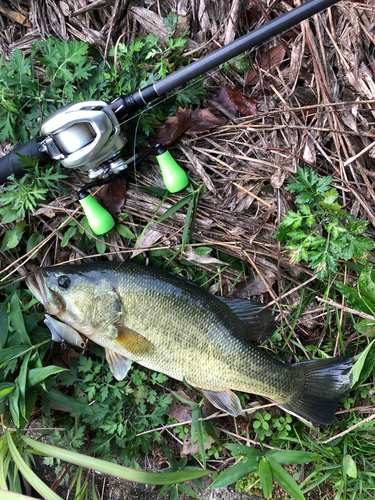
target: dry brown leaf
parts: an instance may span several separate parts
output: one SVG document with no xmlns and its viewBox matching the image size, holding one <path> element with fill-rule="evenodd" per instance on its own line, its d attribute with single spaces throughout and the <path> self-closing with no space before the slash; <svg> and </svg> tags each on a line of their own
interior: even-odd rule
<svg viewBox="0 0 375 500">
<path fill-rule="evenodd" d="M 74 350 L 75 349 L 68 347 L 64 352 L 61 357 L 62 361 L 66 364 L 65 365 L 69 367 L 71 358 L 78 358 L 81 356 L 81 352 L 78 352 Z"/>
<path fill-rule="evenodd" d="M 248 97 L 243 94 L 238 90 L 234 88 L 229 87 L 225 87 L 217 91 L 213 92 L 213 100 L 217 102 L 231 113 L 236 114 L 236 112 L 240 112 L 243 116 L 252 116 L 258 113 L 256 102 L 252 99 Z"/>
<path fill-rule="evenodd" d="M 156 230 L 149 226 L 141 237 L 137 239 L 137 244 L 136 242 L 135 248 L 148 248 L 155 244 L 158 240 L 164 236 L 164 233 L 161 232 Z M 132 254 L 131 258 L 133 258 L 137 255 L 143 252 L 144 250 L 140 249 L 142 250 L 135 250 Z"/>
<path fill-rule="evenodd" d="M 285 48 L 281 45 L 272 48 L 267 52 L 262 54 L 259 59 L 258 65 L 260 70 L 267 72 L 274 72 L 277 66 L 283 61 L 285 54 Z M 253 69 L 246 73 L 245 79 L 246 85 L 256 85 L 259 81 L 259 72 Z"/>
<path fill-rule="evenodd" d="M 185 422 L 191 420 L 192 415 L 192 411 L 191 407 L 185 404 L 173 396 L 173 400 L 171 406 L 170 404 L 169 409 L 166 414 L 179 422 Z M 180 389 L 175 393 L 189 401 L 193 401 L 186 394 L 185 392 Z"/>
<path fill-rule="evenodd" d="M 23 26 L 30 28 L 32 26 L 31 25 L 28 19 L 23 15 L 6 7 L 1 0 L 0 1 L 0 12 L 10 18 L 17 23 Z"/>
<path fill-rule="evenodd" d="M 126 192 L 126 179 L 117 179 L 109 184 L 105 185 L 98 193 L 97 195 L 100 201 L 106 206 L 108 210 L 114 217 L 121 212 L 125 202 Z"/>
<path fill-rule="evenodd" d="M 232 295 L 233 298 L 247 299 L 251 296 L 257 296 L 268 292 L 268 288 L 259 275 L 258 275 L 253 279 L 247 279 L 247 282 L 243 281 L 234 288 Z M 272 287 L 276 280 L 275 274 L 271 271 L 263 271 L 263 275 L 267 282 L 270 287 Z"/>
<path fill-rule="evenodd" d="M 187 109 L 179 108 L 177 115 L 172 117 L 168 117 L 164 122 L 155 122 L 155 136 L 156 142 L 168 146 L 174 142 L 187 128 L 191 126 L 192 122 L 192 111 Z"/>
<path fill-rule="evenodd" d="M 193 112 L 190 110 L 179 108 L 176 116 L 169 117 L 163 122 L 159 122 L 155 121 L 155 144 L 160 143 L 166 146 L 171 145 L 177 138 L 181 136 L 184 132 L 189 135 L 196 136 L 199 134 L 207 132 L 213 128 L 223 123 L 223 120 L 217 117 L 207 109 L 198 108 Z"/>
<path fill-rule="evenodd" d="M 285 172 L 281 170 L 278 169 L 271 177 L 270 182 L 273 188 L 278 189 L 282 186 L 285 180 L 286 176 Z"/>
<path fill-rule="evenodd" d="M 166 39 L 170 33 L 163 23 L 163 19 L 154 12 L 152 10 L 141 7 L 134 5 L 129 7 L 129 11 L 134 19 L 147 31 L 145 32 L 151 33 L 155 36 L 159 36 L 158 45 L 165 45 Z"/>
<path fill-rule="evenodd" d="M 190 433 L 189 433 L 185 435 L 183 442 L 183 446 L 181 452 L 181 456 L 188 455 L 195 455 L 199 453 L 200 453 L 199 442 L 198 440 L 194 442 L 194 444 L 191 443 L 191 437 Z M 209 443 L 205 442 L 204 441 L 204 446 L 205 450 L 209 450 L 214 442 L 214 440 L 211 436 L 207 436 L 209 437 Z"/>
<path fill-rule="evenodd" d="M 198 263 L 203 264 L 225 264 L 225 262 L 219 260 L 210 255 L 198 255 L 195 251 L 192 246 L 187 246 L 184 251 L 182 257 L 190 262 Z"/>
<path fill-rule="evenodd" d="M 184 132 L 189 135 L 196 136 L 199 134 L 207 132 L 213 128 L 217 127 L 223 123 L 222 119 L 214 115 L 212 112 L 205 108 L 198 108 L 194 110 L 192 117 L 192 124 Z"/>
<path fill-rule="evenodd" d="M 303 159 L 309 164 L 315 164 L 316 162 L 316 154 L 315 145 L 313 141 L 313 140 L 308 137 L 306 143 L 305 148 L 303 154 Z"/>
</svg>

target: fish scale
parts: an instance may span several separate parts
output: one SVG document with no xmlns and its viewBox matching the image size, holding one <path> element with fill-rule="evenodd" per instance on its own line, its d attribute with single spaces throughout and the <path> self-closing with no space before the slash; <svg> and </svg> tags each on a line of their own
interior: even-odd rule
<svg viewBox="0 0 375 500">
<path fill-rule="evenodd" d="M 351 386 L 352 359 L 343 357 L 317 360 L 287 365 L 270 356 L 266 351 L 254 345 L 253 341 L 268 339 L 274 330 L 272 311 L 265 310 L 263 305 L 248 300 L 226 299 L 208 294 L 199 287 L 165 270 L 128 263 L 107 262 L 39 269 L 27 279 L 28 286 L 49 312 L 71 327 L 105 348 L 107 359 L 116 378 L 124 378 L 132 361 L 181 381 L 185 380 L 200 391 L 215 405 L 233 415 L 237 415 L 242 411 L 239 399 L 233 391 L 249 392 L 270 398 L 298 414 L 315 422 L 328 424 L 333 421 L 337 402 Z"/>
<path fill-rule="evenodd" d="M 162 281 L 157 273 L 153 274 L 153 279 L 144 279 L 143 268 L 135 281 L 124 273 L 124 277 L 119 279 L 118 290 L 125 312 L 123 320 L 125 326 L 142 334 L 155 345 L 155 349 L 149 355 L 137 359 L 124 349 L 121 353 L 146 367 L 160 371 L 178 380 L 185 379 L 194 386 L 217 391 L 229 388 L 245 392 L 261 393 L 272 398 L 290 390 L 291 381 L 285 365 L 264 354 L 254 346 L 242 342 L 233 336 L 234 330 L 239 327 L 237 319 L 226 305 L 206 294 L 198 287 L 168 274 L 168 280 Z M 108 349 L 114 346 L 108 343 L 106 335 L 91 338 Z M 182 288 L 184 293 L 178 294 L 176 289 Z M 145 325 L 144 318 L 149 318 Z M 158 324 L 155 328 L 155 319 Z"/>
</svg>

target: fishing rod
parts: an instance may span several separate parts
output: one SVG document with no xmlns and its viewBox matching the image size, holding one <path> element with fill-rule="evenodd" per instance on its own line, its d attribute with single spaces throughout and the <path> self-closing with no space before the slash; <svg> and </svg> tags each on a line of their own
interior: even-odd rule
<svg viewBox="0 0 375 500">
<path fill-rule="evenodd" d="M 5 182 L 10 175 L 23 175 L 21 155 L 39 159 L 39 165 L 45 165 L 53 159 L 59 161 L 66 168 L 78 168 L 87 173 L 90 178 L 104 177 L 92 182 L 78 190 L 80 201 L 93 231 L 97 234 L 103 234 L 109 231 L 115 223 L 112 217 L 88 192 L 89 188 L 107 184 L 119 178 L 123 178 L 153 152 L 160 166 L 166 188 L 171 192 L 177 192 L 188 186 L 188 178 L 183 169 L 177 164 L 168 151 L 159 144 L 139 157 L 126 158 L 123 153 L 126 138 L 119 125 L 123 120 L 129 118 L 156 99 L 200 76 L 243 53 L 290 29 L 304 20 L 334 5 L 340 0 L 310 0 L 303 4 L 185 67 L 150 85 L 126 95 L 121 95 L 109 104 L 102 101 L 83 101 L 70 104 L 54 112 L 41 126 L 41 136 L 34 138 L 29 142 L 19 146 L 0 159 L 0 184 Z"/>
</svg>

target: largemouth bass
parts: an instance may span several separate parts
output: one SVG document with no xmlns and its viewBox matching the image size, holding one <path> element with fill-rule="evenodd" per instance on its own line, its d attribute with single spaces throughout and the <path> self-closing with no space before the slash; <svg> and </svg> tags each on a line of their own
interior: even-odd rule
<svg viewBox="0 0 375 500">
<path fill-rule="evenodd" d="M 316 423 L 329 424 L 333 422 L 338 400 L 351 388 L 352 359 L 344 357 L 309 361 L 287 365 L 273 358 L 252 342 L 270 337 L 274 330 L 272 313 L 261 304 L 247 300 L 222 298 L 206 293 L 199 287 L 173 274 L 160 269 L 136 265 L 131 263 L 106 262 L 81 265 L 40 268 L 27 278 L 27 284 L 33 293 L 43 304 L 47 312 L 106 349 L 107 359 L 116 378 L 124 378 L 132 361 L 181 381 L 185 379 L 190 385 L 198 389 L 212 404 L 234 416 L 240 415 L 242 408 L 238 397 L 233 391 L 252 393 L 270 398 L 289 410 Z"/>
</svg>

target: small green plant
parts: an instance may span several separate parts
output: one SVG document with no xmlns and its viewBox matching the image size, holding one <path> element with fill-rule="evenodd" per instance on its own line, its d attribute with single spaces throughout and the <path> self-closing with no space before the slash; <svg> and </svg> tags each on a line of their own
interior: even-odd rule
<svg viewBox="0 0 375 500">
<path fill-rule="evenodd" d="M 360 312 L 362 312 L 375 317 L 375 275 L 372 264 L 369 264 L 364 267 L 357 268 L 359 272 L 359 277 L 355 288 L 340 282 L 336 282 L 335 286 L 346 299 L 350 306 Z M 363 334 L 368 333 L 369 336 L 375 336 L 375 320 L 367 319 L 362 319 L 354 325 L 358 333 Z"/>
<path fill-rule="evenodd" d="M 253 427 L 256 433 L 261 441 L 265 439 L 265 437 L 269 437 L 272 435 L 272 431 L 270 429 L 270 425 L 269 421 L 271 420 L 271 416 L 269 413 L 265 412 L 261 413 L 257 412 L 254 414 L 255 419 L 253 423 Z"/>
<path fill-rule="evenodd" d="M 295 201 L 298 208 L 297 212 L 289 210 L 287 215 L 281 220 L 281 226 L 276 232 L 274 237 L 284 243 L 290 254 L 291 262 L 306 261 L 316 274 L 319 279 L 327 278 L 330 273 L 336 273 L 338 269 L 338 259 L 348 261 L 353 259 L 363 263 L 367 262 L 369 251 L 374 250 L 374 243 L 370 238 L 362 236 L 367 229 L 368 221 L 355 221 L 354 216 L 345 212 L 337 201 L 338 193 L 336 189 L 331 187 L 332 176 L 322 177 L 318 176 L 312 169 L 298 167 L 294 182 L 289 182 L 287 190 L 297 194 Z"/>
<path fill-rule="evenodd" d="M 163 19 L 163 23 L 166 28 L 171 32 L 173 32 L 177 29 L 179 21 L 183 20 L 183 16 L 179 14 L 178 16 L 174 11 L 171 11 L 167 17 Z M 189 31 L 188 27 L 185 27 L 183 31 L 182 36 L 186 36 L 189 32 Z"/>
<path fill-rule="evenodd" d="M 251 489 L 251 493 L 258 494 L 262 494 L 262 489 L 259 478 L 259 474 L 255 471 L 255 472 L 249 474 L 238 480 L 235 484 L 235 489 L 240 492 L 250 493 L 249 489 Z"/>
<path fill-rule="evenodd" d="M 20 218 L 25 218 L 27 210 L 34 212 L 37 208 L 37 203 L 45 199 L 50 189 L 55 189 L 59 194 L 62 190 L 60 180 L 68 176 L 61 173 L 59 165 L 48 167 L 50 168 L 41 169 L 36 158 L 32 159 L 21 155 L 22 163 L 26 173 L 18 180 L 13 174 L 10 178 L 11 184 L 1 188 L 4 192 L 1 197 L 0 217 L 2 215 L 2 224 L 8 223 Z"/>
<path fill-rule="evenodd" d="M 146 372 L 136 369 L 131 370 L 126 380 L 116 381 L 110 371 L 102 348 L 94 345 L 94 357 L 81 356 L 76 359 L 72 359 L 69 372 L 61 373 L 58 381 L 62 386 L 71 387 L 74 383 L 74 392 L 80 401 L 85 401 L 92 411 L 90 415 L 76 415 L 77 419 L 73 424 L 71 420 L 65 424 L 66 431 L 55 431 L 50 437 L 52 443 L 59 443 L 64 442 L 68 449 L 80 449 L 86 443 L 79 438 L 75 445 L 72 437 L 83 428 L 86 436 L 90 436 L 91 452 L 97 453 L 106 460 L 113 460 L 115 456 L 127 465 L 136 466 L 135 458 L 148 453 L 152 450 L 153 440 L 160 441 L 160 433 L 156 432 L 138 436 L 136 435 L 150 428 L 156 428 L 166 423 L 165 415 L 172 400 L 170 396 L 165 396 L 162 385 L 168 380 L 166 376 L 160 373 L 153 373 L 149 377 Z M 77 396 L 85 393 L 84 397 Z"/>
<path fill-rule="evenodd" d="M 173 428 L 173 432 L 177 435 L 180 440 L 183 440 L 188 433 L 189 435 L 189 430 L 188 428 L 183 426 L 184 425 L 180 425 Z M 178 421 L 170 417 L 168 420 L 168 425 L 178 423 Z"/>
<path fill-rule="evenodd" d="M 0 140 L 4 141 L 10 139 L 15 143 L 19 141 L 24 142 L 30 141 L 30 136 L 37 136 L 39 132 L 40 118 L 44 119 L 58 108 L 72 101 L 79 100 L 82 88 L 88 93 L 88 82 L 94 75 L 95 68 L 90 58 L 88 58 L 89 47 L 87 43 L 74 41 L 70 42 L 49 39 L 37 42 L 32 46 L 30 55 L 25 55 L 17 48 L 11 55 L 8 62 L 3 63 L 3 55 L 0 60 Z M 43 66 L 44 72 L 38 74 L 36 65 Z"/>
<path fill-rule="evenodd" d="M 242 75 L 251 70 L 251 65 L 249 60 L 249 56 L 246 54 L 242 54 L 228 62 L 223 64 L 220 68 L 226 73 L 230 73 L 230 69 Z"/>
<path fill-rule="evenodd" d="M 273 418 L 272 421 L 274 428 L 278 430 L 279 434 L 278 435 L 279 437 L 283 436 L 287 436 L 288 434 L 292 429 L 291 425 L 292 421 L 292 417 L 289 415 L 287 415 L 284 417 Z"/>
<path fill-rule="evenodd" d="M 286 465 L 294 465 L 308 463 L 319 458 L 318 454 L 305 451 L 289 450 L 271 450 L 263 452 L 257 449 L 242 445 L 234 444 L 228 444 L 224 446 L 232 452 L 232 453 L 239 461 L 234 465 L 222 473 L 218 475 L 209 488 L 219 488 L 240 480 L 251 474 L 257 473 L 260 480 L 260 485 L 266 498 L 271 498 L 273 486 L 273 481 L 277 482 L 291 497 L 297 500 L 304 500 L 304 496 L 300 488 L 293 477 L 281 466 Z"/>
<path fill-rule="evenodd" d="M 163 444 L 162 443 L 162 447 L 165 454 L 171 465 L 167 468 L 162 469 L 161 472 L 166 474 L 188 471 L 202 471 L 202 469 L 196 467 L 188 464 L 188 457 L 183 457 L 179 462 L 176 459 L 168 448 L 168 447 Z M 198 498 L 198 495 L 189 487 L 185 485 L 180 483 L 174 484 L 167 484 L 163 486 L 158 495 L 157 500 L 163 497 L 170 491 L 170 500 L 177 500 L 179 492 L 184 493 L 189 496 L 193 498 Z M 197 487 L 201 494 L 202 492 L 202 484 L 199 478 L 195 479 L 192 479 L 193 484 Z"/>
<path fill-rule="evenodd" d="M 375 403 L 375 396 L 372 391 L 373 391 L 372 384 L 368 384 L 370 385 L 362 386 L 360 388 L 360 396 L 363 400 L 364 399 L 370 398 L 371 402 L 374 403 Z"/>
</svg>

